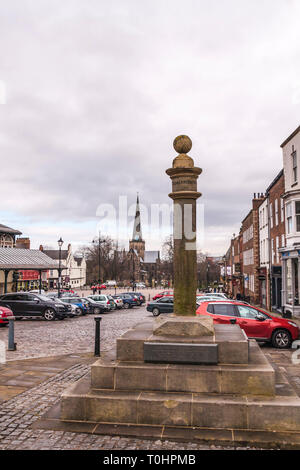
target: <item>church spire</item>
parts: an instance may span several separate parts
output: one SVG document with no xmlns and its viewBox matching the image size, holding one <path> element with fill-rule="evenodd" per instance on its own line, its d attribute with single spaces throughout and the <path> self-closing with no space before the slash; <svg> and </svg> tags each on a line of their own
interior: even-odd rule
<svg viewBox="0 0 300 470">
<path fill-rule="evenodd" d="M 137 193 L 136 211 L 133 230 L 133 235 L 132 240 L 135 241 L 142 241 L 141 219 L 140 213 L 139 202 L 139 194 Z"/>
</svg>

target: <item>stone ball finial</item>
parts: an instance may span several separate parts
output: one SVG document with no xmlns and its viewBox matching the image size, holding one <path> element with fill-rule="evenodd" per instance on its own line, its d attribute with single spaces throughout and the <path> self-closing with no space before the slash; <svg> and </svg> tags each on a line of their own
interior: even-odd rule
<svg viewBox="0 0 300 470">
<path fill-rule="evenodd" d="M 186 154 L 191 150 L 192 146 L 192 142 L 190 138 L 188 136 L 184 135 L 179 135 L 174 139 L 173 146 L 176 152 L 178 152 L 178 154 Z"/>
</svg>

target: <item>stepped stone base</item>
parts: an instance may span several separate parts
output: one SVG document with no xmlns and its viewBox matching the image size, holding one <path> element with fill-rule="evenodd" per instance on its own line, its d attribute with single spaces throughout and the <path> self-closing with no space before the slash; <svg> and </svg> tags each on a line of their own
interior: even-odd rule
<svg viewBox="0 0 300 470">
<path fill-rule="evenodd" d="M 247 337 L 244 332 L 238 325 L 214 325 L 214 336 L 190 336 L 156 335 L 153 331 L 153 321 L 138 324 L 134 329 L 128 331 L 121 337 L 117 339 L 117 359 L 121 361 L 144 361 L 144 342 L 157 343 L 177 343 L 205 345 L 214 344 L 218 344 L 218 364 L 247 364 L 249 359 L 249 345 Z"/>
<path fill-rule="evenodd" d="M 91 389 L 129 390 L 172 392 L 216 393 L 233 394 L 274 395 L 275 385 L 275 374 L 273 369 L 254 340 L 251 344 L 250 360 L 248 364 L 230 365 L 197 365 L 155 364 L 138 361 L 133 362 L 116 360 L 113 350 L 103 358 L 98 360 L 91 367 Z"/>
<path fill-rule="evenodd" d="M 74 384 L 63 393 L 60 406 L 60 428 L 82 431 L 83 427 L 88 432 L 100 432 L 118 429 L 119 435 L 153 436 L 157 437 L 157 433 L 161 432 L 161 437 L 194 440 L 202 439 L 227 440 L 256 439 L 258 434 L 268 442 L 267 446 L 279 441 L 284 432 L 289 444 L 300 445 L 300 400 L 285 378 L 276 373 L 254 340 L 248 340 L 243 331 L 236 325 L 216 325 L 213 336 L 191 336 L 187 337 L 153 334 L 153 322 L 139 325 L 117 340 L 117 349 L 106 353 L 91 366 L 91 374 Z M 170 351 L 174 342 L 178 343 L 178 352 L 184 354 L 184 349 L 195 346 L 204 349 L 214 345 L 218 353 L 218 361 L 217 365 L 156 363 L 144 362 L 147 355 L 147 344 Z"/>
<path fill-rule="evenodd" d="M 290 390 L 286 396 L 265 397 L 241 396 L 214 394 L 175 393 L 99 390 L 90 388 L 90 382 L 89 377 L 81 380 L 70 388 L 63 395 L 61 405 L 61 420 L 69 422 L 108 423 L 139 426 L 151 425 L 158 426 L 183 426 L 189 429 L 196 427 L 219 430 L 231 429 L 249 431 L 257 431 L 300 432 L 300 399 Z"/>
</svg>

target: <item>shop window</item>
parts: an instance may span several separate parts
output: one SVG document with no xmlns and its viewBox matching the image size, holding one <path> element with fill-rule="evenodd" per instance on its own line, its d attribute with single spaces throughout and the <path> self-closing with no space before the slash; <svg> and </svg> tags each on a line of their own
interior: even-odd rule
<svg viewBox="0 0 300 470">
<path fill-rule="evenodd" d="M 293 303 L 293 294 L 292 275 L 292 260 L 290 257 L 286 262 L 286 296 L 287 294 L 286 302 L 287 304 L 292 305 Z"/>
</svg>

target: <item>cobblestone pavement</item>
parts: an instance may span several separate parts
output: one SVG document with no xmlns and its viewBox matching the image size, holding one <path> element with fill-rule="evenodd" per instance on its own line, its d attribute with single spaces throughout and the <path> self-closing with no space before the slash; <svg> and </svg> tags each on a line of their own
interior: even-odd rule
<svg viewBox="0 0 300 470">
<path fill-rule="evenodd" d="M 139 449 L 148 450 L 164 450 L 229 449 L 233 447 L 225 447 L 166 441 L 148 440 L 133 438 L 124 438 L 58 431 L 51 431 L 31 429 L 31 424 L 42 416 L 50 407 L 59 402 L 62 391 L 69 385 L 84 376 L 89 370 L 89 365 L 79 356 L 78 361 L 70 367 L 50 377 L 46 377 L 43 382 L 5 401 L 0 404 L 0 449 L 51 449 L 55 450 L 64 449 L 135 450 Z M 43 357 L 87 353 L 93 351 L 94 331 L 94 316 L 89 316 L 48 323 L 42 320 L 28 320 L 17 322 L 15 326 L 16 338 L 18 345 L 18 351 L 8 353 L 8 361 L 19 360 L 35 357 Z M 102 315 L 101 332 L 102 350 L 107 350 L 115 345 L 116 338 L 139 322 L 153 316 L 143 307 L 128 310 L 124 310 Z M 280 371 L 288 376 L 296 391 L 300 396 L 300 370 L 299 365 L 293 365 L 291 359 L 292 351 L 279 351 L 267 346 L 262 346 L 264 351 L 272 362 Z M 0 339 L 7 341 L 7 330 L 1 329 L 0 334 Z"/>
<path fill-rule="evenodd" d="M 66 319 L 62 321 L 47 322 L 43 319 L 38 318 L 31 320 L 27 319 L 15 322 L 15 341 L 17 344 L 17 351 L 7 352 L 7 361 L 16 360 L 29 358 L 54 356 L 66 354 L 92 352 L 94 348 L 95 326 L 94 315 L 88 315 Z M 104 351 L 111 348 L 116 338 L 138 323 L 146 318 L 153 318 L 151 313 L 147 312 L 145 307 L 141 306 L 126 310 L 124 309 L 111 312 L 113 313 L 102 314 L 101 329 L 101 349 Z M 8 328 L 0 328 L 0 339 L 7 344 Z"/>
</svg>

